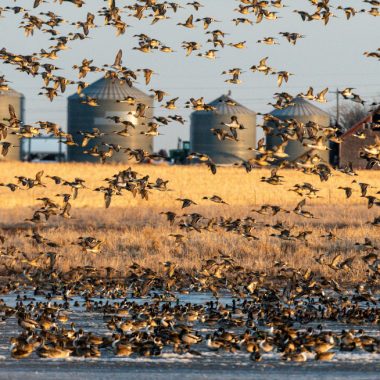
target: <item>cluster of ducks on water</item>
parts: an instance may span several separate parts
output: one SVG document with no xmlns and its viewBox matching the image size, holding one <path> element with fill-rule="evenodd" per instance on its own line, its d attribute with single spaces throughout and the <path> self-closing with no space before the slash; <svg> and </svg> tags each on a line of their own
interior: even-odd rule
<svg viewBox="0 0 380 380">
<path fill-rule="evenodd" d="M 16 282 L 3 283 L 0 288 L 0 295 L 14 294 L 15 306 L 9 306 L 3 298 L 0 302 L 1 323 L 10 328 L 17 321 L 20 333 L 10 339 L 12 357 L 16 359 L 28 358 L 34 353 L 43 358 L 67 358 L 71 356 L 90 358 L 113 355 L 120 357 L 154 357 L 171 352 L 199 357 L 208 351 L 230 354 L 238 352 L 246 353 L 251 360 L 259 361 L 272 358 L 274 353 L 283 360 L 299 362 L 313 359 L 325 361 L 333 359 L 337 352 L 365 352 L 380 355 L 380 339 L 378 335 L 364 332 L 366 328 L 377 329 L 380 324 L 379 298 L 375 279 L 348 289 L 309 270 L 299 270 L 278 262 L 278 273 L 274 278 L 262 273 L 248 270 L 238 265 L 232 257 L 222 253 L 212 259 L 205 260 L 199 272 L 186 271 L 169 262 L 162 263 L 164 269 L 159 273 L 135 263 L 129 267 L 127 275 L 121 278 L 110 268 L 106 268 L 107 276 L 94 267 L 77 267 L 66 273 L 46 270 L 35 274 L 29 281 L 21 278 Z M 192 295 L 199 293 L 209 295 L 209 301 L 190 302 Z M 98 324 L 95 331 L 86 326 L 86 322 Z M 324 326 L 339 326 L 332 330 Z"/>
</svg>

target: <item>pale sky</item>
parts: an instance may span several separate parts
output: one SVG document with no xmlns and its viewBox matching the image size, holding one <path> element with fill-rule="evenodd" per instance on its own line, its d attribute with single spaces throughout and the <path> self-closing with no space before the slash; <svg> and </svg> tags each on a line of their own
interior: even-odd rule
<svg viewBox="0 0 380 380">
<path fill-rule="evenodd" d="M 140 21 L 124 13 L 123 18 L 130 26 L 124 35 L 116 38 L 114 27 L 104 27 L 103 17 L 96 15 L 95 22 L 99 27 L 90 31 L 90 39 L 69 42 L 71 49 L 59 53 L 60 60 L 50 61 L 61 69 L 55 73 L 77 81 L 77 73 L 70 68 L 75 64 L 80 64 L 83 58 L 94 59 L 94 65 L 112 64 L 119 48 L 123 49 L 123 65 L 133 69 L 149 67 L 158 72 L 147 87 L 141 77 L 136 86 L 146 92 L 151 88 L 164 90 L 170 94 L 167 100 L 179 96 L 178 109 L 169 113 L 155 104 L 155 116 L 179 113 L 188 121 L 184 127 L 175 122 L 161 130 L 162 135 L 154 139 L 155 150 L 175 147 L 178 137 L 189 139 L 189 110 L 184 108 L 184 103 L 192 97 L 197 98 L 204 96 L 207 102 L 231 90 L 234 99 L 257 112 L 268 112 L 272 108 L 266 104 L 273 101 L 272 94 L 278 90 L 275 77 L 252 72 L 248 69 L 269 55 L 268 64 L 278 70 L 286 70 L 295 74 L 279 89 L 295 95 L 313 85 L 316 93 L 327 87 L 333 90 L 337 88 L 354 87 L 361 97 L 370 102 L 380 94 L 380 73 L 378 60 L 363 56 L 364 51 L 375 51 L 379 47 L 380 35 L 379 18 L 361 13 L 347 21 L 343 12 L 336 9 L 331 9 L 339 18 L 332 18 L 326 27 L 321 21 L 303 22 L 293 9 L 313 11 L 307 0 L 285 0 L 284 4 L 290 7 L 277 10 L 281 18 L 275 21 L 263 20 L 260 24 L 235 26 L 231 19 L 238 17 L 247 17 L 255 21 L 253 15 L 244 16 L 232 11 L 239 3 L 234 0 L 200 0 L 205 5 L 198 13 L 191 7 L 185 5 L 189 0 L 179 0 L 185 7 L 174 14 L 170 12 L 171 19 L 161 21 L 151 27 L 149 19 Z M 63 95 L 51 103 L 44 97 L 37 95 L 43 85 L 42 79 L 29 77 L 15 70 L 15 66 L 0 63 L 0 74 L 4 74 L 14 88 L 26 96 L 25 114 L 27 124 L 40 120 L 47 120 L 56 122 L 66 129 L 67 110 L 67 97 L 77 90 L 75 86 L 70 86 Z M 182 41 L 200 41 L 203 52 L 213 47 L 205 42 L 210 35 L 205 36 L 201 22 L 196 24 L 197 28 L 189 30 L 175 25 L 179 22 L 184 22 L 191 13 L 196 18 L 210 16 L 222 21 L 210 26 L 209 30 L 220 29 L 230 34 L 225 37 L 225 43 L 247 41 L 247 49 L 240 50 L 227 46 L 217 53 L 218 59 L 212 61 L 193 55 L 187 58 L 181 46 Z M 18 26 L 23 15 L 6 12 L 0 20 L 1 46 L 13 53 L 30 54 L 53 45 L 53 41 L 48 41 L 49 35 L 37 30 L 33 36 L 26 38 Z M 69 3 L 59 5 L 51 0 L 36 9 L 32 8 L 33 0 L 1 0 L 1 7 L 18 5 L 26 7 L 33 15 L 51 10 L 71 22 L 85 20 L 88 11 L 96 14 L 97 10 L 106 4 L 103 0 L 86 0 L 87 5 L 80 9 Z M 131 49 L 138 43 L 132 35 L 144 33 L 161 41 L 174 49 L 176 53 L 164 53 L 157 51 L 148 55 Z M 230 85 L 223 82 L 228 77 L 220 75 L 222 71 L 238 66 L 246 72 L 241 75 L 242 85 Z M 297 32 L 307 37 L 299 40 L 295 46 L 290 45 L 278 32 Z M 369 9 L 369 5 L 360 1 L 331 1 L 333 7 L 340 5 Z M 257 44 L 256 41 L 268 36 L 277 37 L 281 45 L 271 46 Z M 329 111 L 335 104 L 335 95 L 328 94 L 328 104 L 315 104 Z M 85 80 L 91 83 L 100 77 L 100 73 L 88 75 Z M 65 26 L 58 29 L 63 36 L 75 27 Z M 134 2 L 117 0 L 117 6 L 121 8 Z"/>
</svg>

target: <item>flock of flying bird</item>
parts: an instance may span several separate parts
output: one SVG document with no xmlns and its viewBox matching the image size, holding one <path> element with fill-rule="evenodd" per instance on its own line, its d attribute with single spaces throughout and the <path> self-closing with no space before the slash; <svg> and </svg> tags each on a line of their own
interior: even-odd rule
<svg viewBox="0 0 380 380">
<path fill-rule="evenodd" d="M 92 107 L 100 105 L 97 99 L 81 93 L 90 84 L 84 81 L 89 73 L 103 73 L 106 78 L 110 78 L 132 86 L 142 73 L 146 85 L 150 85 L 154 70 L 147 68 L 131 69 L 122 64 L 122 49 L 118 52 L 112 65 L 95 66 L 92 59 L 83 59 L 81 63 L 73 66 L 74 70 L 78 72 L 78 81 L 55 74 L 60 69 L 51 62 L 60 58 L 59 54 L 70 48 L 69 44 L 73 40 L 90 38 L 91 30 L 101 26 L 95 23 L 96 15 L 89 12 L 85 21 L 69 22 L 51 11 L 32 16 L 32 11 L 17 6 L 7 7 L 0 8 L 0 15 L 9 12 L 23 16 L 19 26 L 25 30 L 26 37 L 33 36 L 36 31 L 50 34 L 53 45 L 48 48 L 29 55 L 23 55 L 11 52 L 4 48 L 0 50 L 0 58 L 4 64 L 14 65 L 16 70 L 31 76 L 41 78 L 44 84 L 39 95 L 45 95 L 52 101 L 58 96 L 66 91 L 67 86 L 76 85 L 82 103 Z M 183 6 L 175 3 L 152 1 L 144 1 L 118 9 L 116 1 L 110 1 L 108 5 L 97 12 L 99 16 L 103 16 L 105 25 L 116 27 L 118 35 L 124 33 L 128 25 L 122 21 L 122 14 L 128 11 L 128 15 L 137 19 L 151 18 L 153 24 L 171 18 L 168 14 L 176 11 Z M 285 132 L 280 134 L 285 146 L 289 140 L 308 138 L 314 142 L 309 144 L 325 149 L 319 137 L 324 134 L 324 141 L 341 142 L 340 136 L 343 132 L 339 126 L 322 129 L 317 123 L 309 123 L 305 126 L 292 119 L 284 122 L 274 118 L 268 114 L 263 114 L 264 122 L 275 122 Z M 19 125 L 14 110 L 10 109 L 9 125 L 0 122 L 0 134 L 4 140 L 8 129 L 20 137 L 29 138 L 43 134 L 53 134 L 69 146 L 79 145 L 73 136 L 65 132 L 54 122 L 40 121 L 32 125 Z M 191 14 L 186 21 L 176 25 L 191 29 L 201 22 L 206 35 L 211 38 L 206 41 L 215 47 L 197 55 L 212 59 L 216 57 L 217 47 L 222 49 L 227 45 L 241 50 L 246 47 L 246 41 L 238 42 L 225 42 L 225 38 L 228 34 L 219 29 L 210 30 L 210 25 L 219 22 L 212 17 L 195 18 Z M 135 107 L 135 111 L 130 113 L 148 127 L 142 133 L 148 138 L 160 135 L 159 128 L 173 122 L 186 123 L 181 115 L 155 116 L 150 119 L 145 114 L 149 106 L 130 96 L 116 101 Z M 270 10 L 285 8 L 281 1 L 243 1 L 235 11 L 242 15 L 255 15 L 257 24 L 263 20 L 275 20 L 278 12 Z M 99 158 L 103 163 L 117 151 L 152 159 L 160 157 L 145 152 L 135 151 L 118 145 L 102 143 L 82 152 Z M 296 10 L 304 21 L 323 20 L 326 24 L 330 17 L 337 17 L 331 12 L 333 8 L 329 1 L 308 1 L 315 9 L 314 14 Z M 138 46 L 132 48 L 143 53 L 150 53 L 157 50 L 167 53 L 175 51 L 161 41 L 144 33 L 134 35 L 138 40 Z M 269 56 L 260 60 L 258 64 L 250 67 L 250 71 L 268 75 L 276 75 L 278 86 L 287 81 L 293 74 L 285 70 L 278 70 L 268 65 Z M 235 117 L 227 127 L 212 128 L 211 132 L 220 140 L 238 140 L 238 130 L 244 128 Z M 167 99 L 168 93 L 161 89 L 149 89 L 162 107 L 170 111 L 176 110 L 179 97 Z M 378 1 L 363 1 L 373 7 L 369 10 L 356 11 L 355 8 L 338 6 L 337 10 L 344 11 L 348 19 L 358 13 L 366 13 L 375 17 L 379 15 L 377 11 Z M 130 121 L 116 116 L 111 118 L 120 129 L 112 132 L 120 136 L 130 136 L 135 125 Z M 278 109 L 282 109 L 292 105 L 292 100 L 296 97 L 286 92 L 281 92 L 274 95 L 276 102 L 269 104 Z M 224 82 L 237 85 L 242 83 L 241 76 L 243 69 L 234 67 L 223 71 L 221 75 L 232 75 Z M 202 97 L 198 99 L 192 98 L 185 102 L 185 107 L 198 111 L 203 110 L 212 111 L 213 107 L 205 103 Z M 328 87 L 315 95 L 311 87 L 305 92 L 297 95 L 309 100 L 325 103 Z M 344 98 L 363 105 L 365 101 L 351 88 L 345 88 L 339 92 Z M 186 51 L 187 56 L 203 48 L 198 41 L 183 41 L 182 46 Z M 88 141 L 105 135 L 100 130 L 81 132 L 84 137 L 81 146 L 86 148 Z M 292 45 L 305 36 L 295 32 L 281 32 L 280 34 Z M 363 152 L 363 158 L 367 160 L 369 168 L 379 163 L 379 155 Z M 267 153 L 254 162 L 259 165 L 273 164 L 273 155 Z M 81 31 L 61 35 L 59 28 L 68 23 Z M 269 45 L 278 45 L 276 37 L 265 37 L 257 42 Z M 4 91 L 8 90 L 8 81 L 3 75 L 0 79 L 0 89 Z M 233 20 L 237 25 L 254 22 L 245 17 L 240 17 Z M 186 4 L 198 12 L 203 8 L 202 4 L 195 2 Z M 3 157 L 13 145 L 3 140 Z M 380 58 L 379 51 L 363 53 L 369 57 Z M 206 162 L 214 173 L 216 167 L 209 158 Z M 84 5 L 84 1 L 69 1 L 79 7 Z M 37 8 L 46 1 L 36 1 L 33 8 Z M 271 129 L 264 125 L 265 135 L 271 134 Z M 375 107 L 379 105 L 374 102 L 370 106 Z"/>
<path fill-rule="evenodd" d="M 273 282 L 269 274 L 250 270 L 239 265 L 234 258 L 222 252 L 203 263 L 198 272 L 187 271 L 170 262 L 164 262 L 160 273 L 134 263 L 122 274 L 112 267 L 98 268 L 87 265 L 62 272 L 57 265 L 61 245 L 43 236 L 43 229 L 51 217 L 71 218 L 72 207 L 79 192 L 92 190 L 103 194 L 106 209 L 110 207 L 113 197 L 129 193 L 147 200 L 152 192 L 173 191 L 166 180 L 158 178 L 154 181 L 129 168 L 103 180 L 106 184 L 90 190 L 83 178 L 69 180 L 40 171 L 34 177 L 16 176 L 17 181 L 0 184 L 17 196 L 18 191 L 47 187 L 47 181 L 62 188 L 57 200 L 47 197 L 37 198 L 42 204 L 27 221 L 34 226 L 27 236 L 43 252 L 33 257 L 7 242 L 7 235 L 0 235 L 0 259 L 8 275 L 17 280 L 0 284 L 0 294 L 12 293 L 23 287 L 34 290 L 30 296 L 18 296 L 15 307 L 0 299 L 0 323 L 11 324 L 16 320 L 22 332 L 11 340 L 11 356 L 19 360 L 35 353 L 42 358 L 64 358 L 75 356 L 91 358 L 112 353 L 118 356 L 157 356 L 169 350 L 198 357 L 206 350 L 218 352 L 247 352 L 251 360 L 260 361 L 273 351 L 288 361 L 330 360 L 340 351 L 380 353 L 380 339 L 361 330 L 330 331 L 324 328 L 325 323 L 380 325 L 379 297 L 377 292 L 380 276 L 379 248 L 368 238 L 354 245 L 359 254 L 344 259 L 338 252 L 332 259 L 323 253 L 314 258 L 317 263 L 336 272 L 350 272 L 355 262 L 360 260 L 366 266 L 367 280 L 349 291 L 336 282 L 312 271 L 294 268 L 282 261 L 273 263 L 277 281 Z M 55 74 L 59 68 L 51 62 L 67 49 L 72 41 L 90 38 L 91 30 L 100 27 L 94 20 L 103 16 L 105 26 L 114 27 L 118 36 L 124 34 L 129 26 L 123 19 L 124 13 L 139 20 L 147 18 L 154 24 L 169 19 L 183 6 L 174 2 L 145 0 L 118 8 L 119 1 L 111 0 L 95 14 L 88 13 L 86 20 L 70 23 L 79 30 L 61 36 L 59 28 L 69 22 L 51 11 L 37 14 L 20 6 L 0 7 L 0 16 L 22 15 L 20 26 L 28 38 L 38 31 L 49 34 L 54 46 L 29 55 L 23 55 L 0 49 L 2 63 L 15 66 L 16 70 L 43 80 L 42 93 L 52 101 L 70 85 L 75 85 L 83 103 L 96 108 L 98 101 L 81 93 L 89 85 L 84 80 L 89 73 L 103 73 L 105 77 L 133 85 L 142 74 L 148 86 L 155 71 L 148 68 L 133 70 L 122 65 L 122 49 L 118 52 L 112 65 L 95 66 L 92 59 L 86 59 L 72 68 L 79 73 L 76 81 Z M 351 186 L 339 187 L 349 199 L 358 189 L 370 208 L 380 206 L 379 192 L 369 183 L 359 182 L 351 164 L 334 170 L 318 156 L 318 152 L 329 150 L 329 141 L 340 144 L 343 131 L 337 126 L 323 127 L 314 122 L 302 123 L 293 119 L 284 121 L 263 113 L 265 135 L 278 134 L 283 142 L 272 149 L 267 148 L 263 137 L 252 149 L 253 158 L 235 164 L 250 173 L 256 167 L 278 165 L 268 177 L 263 176 L 260 181 L 275 186 L 283 186 L 285 182 L 280 172 L 283 168 L 293 168 L 327 181 L 338 171 L 352 179 Z M 313 231 L 279 221 L 274 224 L 259 222 L 251 215 L 236 219 L 223 216 L 208 218 L 196 212 L 181 214 L 177 211 L 162 211 L 170 225 L 181 231 L 170 235 L 178 247 L 186 244 L 187 233 L 220 231 L 237 234 L 250 241 L 259 240 L 263 230 L 276 231 L 269 236 L 282 241 L 306 244 Z M 53 134 L 69 147 L 82 146 L 83 153 L 98 157 L 103 163 L 115 153 L 122 151 L 138 162 L 161 157 L 139 149 L 104 143 L 86 149 L 89 142 L 106 134 L 98 129 L 80 131 L 80 140 L 65 132 L 55 122 L 39 121 L 33 125 L 22 124 L 10 104 L 8 117 L 0 122 L 1 155 L 5 156 L 14 146 L 5 140 L 10 133 L 28 139 L 44 134 Z M 215 59 L 219 50 L 227 46 L 244 50 L 247 41 L 225 42 L 226 32 L 209 29 L 217 20 L 212 17 L 195 17 L 191 14 L 185 21 L 177 23 L 178 27 L 192 29 L 201 24 L 212 48 L 201 53 L 202 45 L 196 41 L 184 41 L 181 46 L 189 57 L 196 50 L 199 57 Z M 358 10 L 347 6 L 333 7 L 328 0 L 307 0 L 313 11 L 294 10 L 304 22 L 320 21 L 326 24 L 341 11 L 348 20 L 361 13 L 379 17 L 379 0 L 363 0 L 371 8 Z M 232 20 L 235 25 L 259 23 L 278 19 L 284 4 L 280 1 L 240 0 L 236 10 L 238 16 Z M 276 205 L 265 204 L 250 212 L 269 217 L 293 213 L 296 218 L 318 219 L 306 207 L 306 199 L 319 198 L 320 189 L 305 181 L 288 189 L 303 198 L 292 210 Z M 184 119 L 179 115 L 146 117 L 147 106 L 131 96 L 117 101 L 136 107 L 133 116 L 146 120 L 146 138 L 159 135 L 159 127 L 174 121 L 184 125 Z M 325 103 L 328 87 L 317 93 L 310 87 L 306 92 L 293 96 L 285 92 L 276 93 L 274 107 L 280 109 L 291 106 L 295 97 Z M 245 128 L 234 115 L 229 121 L 209 131 L 220 140 L 239 140 L 238 132 Z M 107 328 L 107 333 L 98 335 L 70 321 L 70 317 L 84 311 L 89 312 Z M 136 49 L 144 54 L 159 51 L 169 54 L 175 50 L 162 42 L 145 34 L 139 34 Z M 249 69 L 253 72 L 276 76 L 279 87 L 294 74 L 268 66 L 267 56 Z M 105 242 L 91 236 L 81 236 L 72 245 L 79 247 L 83 254 L 101 254 Z M 358 154 L 368 162 L 368 170 L 380 164 L 380 139 L 365 145 Z M 285 148 L 289 141 L 299 141 L 311 150 L 296 162 L 288 162 Z M 116 127 L 112 134 L 128 137 L 135 124 L 116 116 L 110 116 Z M 165 99 L 168 95 L 164 90 L 150 89 L 163 108 L 174 111 L 179 98 Z M 181 297 L 192 292 L 207 292 L 214 298 L 205 304 L 184 302 Z M 207 165 L 214 175 L 218 167 L 207 154 L 193 151 L 187 158 Z M 210 111 L 214 109 L 202 99 L 191 98 L 184 104 L 189 109 Z M 232 76 L 224 82 L 239 85 L 243 69 L 231 68 L 221 74 Z M 364 105 L 364 100 L 349 87 L 339 91 L 344 98 Z M 282 36 L 292 45 L 306 36 L 293 32 L 281 32 Z M 175 201 L 183 210 L 198 205 L 192 198 L 179 198 Z M 230 207 L 220 196 L 211 194 L 198 201 L 207 201 Z M 279 45 L 277 37 L 264 37 L 256 42 L 268 45 Z M 84 0 L 58 0 L 59 5 L 69 3 L 79 7 L 86 5 Z M 380 229 L 380 215 L 368 223 L 374 232 Z M 329 231 L 319 238 L 334 241 L 342 238 Z M 196 1 L 187 3 L 195 12 L 202 11 L 203 5 Z M 8 81 L 3 75 L 0 79 L 0 91 L 8 91 Z M 380 60 L 378 50 L 363 55 Z M 34 0 L 33 10 L 49 1 Z M 232 302 L 224 303 L 219 299 L 227 293 Z M 373 122 L 368 128 L 379 130 L 380 126 Z M 365 134 L 358 132 L 355 137 L 365 139 Z M 134 298 L 147 299 L 146 303 L 136 302 Z"/>
</svg>

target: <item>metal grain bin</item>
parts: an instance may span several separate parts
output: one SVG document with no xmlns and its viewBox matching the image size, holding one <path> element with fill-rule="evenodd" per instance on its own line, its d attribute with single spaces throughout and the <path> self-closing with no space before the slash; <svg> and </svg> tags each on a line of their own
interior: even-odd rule
<svg viewBox="0 0 380 380">
<path fill-rule="evenodd" d="M 128 148 L 135 149 L 140 148 L 149 152 L 153 152 L 153 138 L 143 135 L 140 133 L 148 129 L 147 125 L 153 115 L 152 109 L 153 105 L 153 98 L 134 87 L 129 87 L 128 85 L 117 80 L 103 77 L 87 87 L 82 91 L 82 95 L 74 94 L 68 98 L 68 133 L 72 134 L 74 140 L 80 144 L 83 138 L 77 133 L 80 131 L 85 131 L 92 132 L 92 128 L 97 128 L 106 135 L 91 140 L 86 147 L 68 147 L 68 160 L 80 162 L 98 162 L 99 158 L 84 154 L 83 151 L 89 150 L 97 144 L 100 150 L 104 151 L 108 149 L 106 146 L 102 146 L 102 142 L 110 144 L 117 144 L 124 148 Z M 125 137 L 112 133 L 114 131 L 120 131 L 124 128 L 122 124 L 117 124 L 106 117 L 118 116 L 123 120 L 131 121 L 136 127 L 136 129 L 129 128 L 131 136 Z M 132 97 L 136 99 L 135 104 L 142 103 L 150 107 L 145 112 L 146 118 L 137 118 L 133 116 L 136 109 L 136 105 L 130 105 L 124 102 L 118 103 L 117 100 L 122 100 L 128 97 Z M 119 153 L 115 152 L 112 157 L 107 159 L 107 162 L 128 162 L 128 155 L 121 151 Z M 81 103 L 86 96 L 97 99 L 98 106 L 94 107 L 86 104 Z"/>
<path fill-rule="evenodd" d="M 227 95 L 223 95 L 209 104 L 216 109 L 212 111 L 196 111 L 191 114 L 191 121 L 190 142 L 192 151 L 209 155 L 214 162 L 218 164 L 233 164 L 252 157 L 252 152 L 247 149 L 250 147 L 255 147 L 256 141 L 256 113 L 242 105 L 236 102 Z M 238 141 L 224 140 L 220 141 L 210 130 L 212 128 L 229 129 L 221 124 L 222 122 L 227 123 L 231 123 L 231 116 L 236 116 L 240 124 L 244 125 L 246 129 L 238 130 Z"/>
<path fill-rule="evenodd" d="M 14 107 L 15 113 L 19 120 L 24 121 L 24 102 L 25 100 L 24 95 L 10 88 L 9 90 L 5 91 L 0 91 L 0 123 L 8 124 L 2 119 L 9 118 L 9 110 L 8 108 L 10 104 Z M 22 144 L 22 140 L 15 135 L 10 133 L 13 131 L 8 131 L 6 139 L 1 141 L 7 141 L 18 147 L 11 147 L 8 153 L 5 158 L 0 155 L 0 160 L 21 160 Z"/>
<path fill-rule="evenodd" d="M 280 110 L 276 109 L 271 112 L 272 115 L 282 120 L 287 120 L 294 119 L 305 124 L 311 121 L 316 123 L 323 127 L 328 127 L 330 124 L 330 115 L 314 105 L 310 102 L 301 97 L 297 97 L 291 101 L 295 104 Z M 306 153 L 315 153 L 326 162 L 329 162 L 329 151 L 325 151 L 313 150 L 304 146 L 300 141 L 289 141 L 284 151 L 290 156 L 286 160 L 293 161 L 298 159 Z M 276 135 L 277 131 L 275 127 L 273 136 L 267 136 L 266 144 L 269 149 L 272 149 L 275 145 L 279 145 L 282 141 L 280 137 Z M 273 123 L 269 122 L 268 125 L 274 127 Z M 323 131 L 318 134 L 323 136 Z"/>
</svg>

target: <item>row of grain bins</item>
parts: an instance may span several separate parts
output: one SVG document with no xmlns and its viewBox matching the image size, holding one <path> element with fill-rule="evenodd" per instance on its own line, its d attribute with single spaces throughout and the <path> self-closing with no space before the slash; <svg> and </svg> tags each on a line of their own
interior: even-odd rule
<svg viewBox="0 0 380 380">
<path fill-rule="evenodd" d="M 224 95 L 209 104 L 215 109 L 212 111 L 202 111 L 194 112 L 191 116 L 191 146 L 194 151 L 208 154 L 215 163 L 220 164 L 232 164 L 252 157 L 252 153 L 247 148 L 256 146 L 256 113 L 233 100 L 228 95 Z M 280 110 L 276 109 L 270 114 L 281 120 L 288 120 L 292 119 L 305 124 L 311 121 L 316 123 L 323 127 L 328 127 L 330 124 L 330 115 L 301 97 L 298 97 L 292 100 L 292 105 Z M 232 115 L 237 116 L 239 123 L 246 127 L 241 132 L 239 129 L 239 141 L 228 140 L 224 141 L 220 141 L 210 133 L 210 128 L 221 128 L 222 123 L 230 123 Z M 300 141 L 289 141 L 285 151 L 289 155 L 288 160 L 291 161 L 297 160 L 307 153 L 312 153 L 312 149 L 304 147 Z M 274 125 L 269 123 L 269 126 L 274 127 L 273 134 L 267 137 L 266 142 L 267 147 L 271 149 L 282 142 L 281 138 L 278 134 L 278 131 Z M 318 154 L 325 162 L 329 162 L 329 154 L 327 150 L 326 152 L 318 152 Z M 319 133 L 323 136 L 323 131 Z"/>
<path fill-rule="evenodd" d="M 94 127 L 107 134 L 89 143 L 85 150 L 89 150 L 96 144 L 101 145 L 103 141 L 112 144 L 117 144 L 134 149 L 139 148 L 149 152 L 153 151 L 153 139 L 142 134 L 146 129 L 147 120 L 153 117 L 153 97 L 146 94 L 134 87 L 130 87 L 116 80 L 102 78 L 83 90 L 82 95 L 74 94 L 68 98 L 68 132 L 72 134 L 75 139 L 79 131 L 87 130 L 91 131 Z M 232 164 L 243 159 L 248 159 L 251 155 L 248 149 L 256 144 L 256 113 L 238 103 L 232 106 L 233 100 L 227 96 L 223 95 L 209 104 L 215 110 L 194 112 L 191 116 L 191 147 L 192 151 L 208 154 L 217 164 Z M 247 127 L 243 131 L 239 131 L 239 141 L 220 141 L 211 133 L 210 128 L 220 128 L 222 122 L 230 122 L 232 114 L 238 116 L 240 122 Z M 131 130 L 131 137 L 122 137 L 112 133 L 121 127 L 107 117 L 117 116 L 124 120 L 130 121 L 137 127 Z M 92 161 L 97 162 L 98 158 L 83 154 L 83 147 L 70 147 L 68 154 L 68 161 Z M 136 106 L 116 100 L 134 98 L 136 103 L 144 103 L 147 107 L 146 118 L 138 119 L 133 116 Z M 83 95 L 87 97 L 96 98 L 101 106 L 97 107 L 82 106 Z M 128 158 L 122 151 L 114 154 L 112 158 L 113 162 L 127 162 Z"/>
<path fill-rule="evenodd" d="M 98 162 L 98 158 L 87 154 L 83 154 L 83 150 L 91 150 L 97 143 L 103 150 L 102 143 L 119 145 L 125 148 L 141 148 L 149 152 L 153 152 L 153 138 L 141 134 L 147 127 L 147 120 L 153 117 L 153 97 L 135 88 L 116 80 L 101 78 L 83 90 L 81 96 L 74 94 L 68 98 L 68 132 L 78 141 L 78 131 L 91 131 L 96 128 L 106 135 L 91 140 L 85 148 L 72 146 L 68 147 L 68 161 L 81 161 Z M 256 146 L 256 113 L 234 100 L 228 95 L 223 95 L 208 104 L 213 107 L 213 111 L 197 111 L 192 113 L 190 133 L 191 150 L 209 155 L 216 164 L 233 164 L 240 161 L 249 159 L 253 155 L 247 148 Z M 309 102 L 301 98 L 296 98 L 293 105 L 281 110 L 273 110 L 272 115 L 282 120 L 293 119 L 305 123 L 313 121 L 323 126 L 328 126 L 330 121 L 329 115 Z M 21 120 L 23 120 L 24 95 L 12 90 L 0 92 L 0 119 L 8 117 L 8 104 L 12 104 Z M 227 140 L 223 141 L 218 140 L 211 132 L 211 128 L 224 128 L 221 123 L 230 123 L 232 115 L 237 116 L 239 123 L 244 125 L 245 129 L 239 131 L 238 141 Z M 131 130 L 131 136 L 127 137 L 120 136 L 112 132 L 122 129 L 119 125 L 107 117 L 117 116 L 134 124 L 136 129 Z M 299 141 L 290 141 L 285 151 L 291 161 L 298 158 L 308 150 Z M 135 106 L 119 100 L 134 98 L 136 104 L 141 103 L 147 105 L 146 118 L 134 118 Z M 122 151 L 114 154 L 110 161 L 117 162 L 127 162 L 128 158 Z M 281 142 L 275 131 L 274 135 L 267 138 L 267 146 L 271 148 Z M 92 107 L 82 104 L 84 97 L 97 99 L 99 107 Z M 12 148 L 7 159 L 20 159 L 21 149 Z M 21 146 L 16 136 L 8 135 L 7 140 L 17 145 Z M 328 162 L 328 155 L 322 159 Z"/>
</svg>

